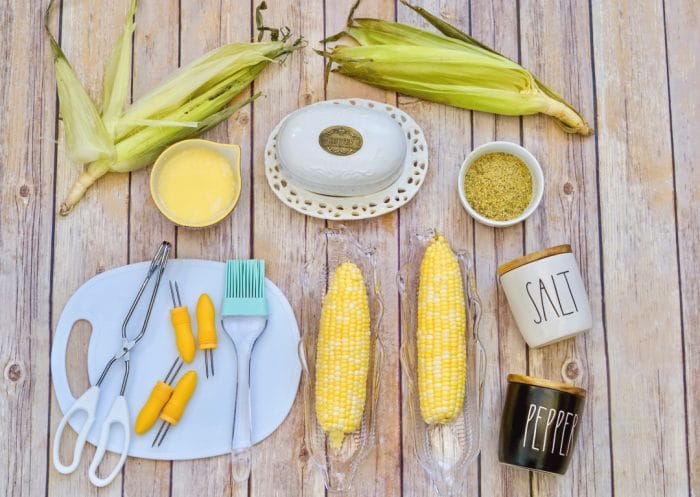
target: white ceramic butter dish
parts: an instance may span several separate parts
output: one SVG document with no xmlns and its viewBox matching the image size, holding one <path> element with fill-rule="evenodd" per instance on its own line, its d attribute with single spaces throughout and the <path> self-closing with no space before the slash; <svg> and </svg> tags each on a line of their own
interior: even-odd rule
<svg viewBox="0 0 700 497">
<path fill-rule="evenodd" d="M 322 105 L 313 105 L 302 108 L 289 115 L 280 126 L 277 138 L 278 161 L 290 177 L 310 191 L 321 194 L 343 197 L 372 194 L 392 184 L 402 172 L 407 145 L 407 139 L 397 122 L 386 113 L 372 108 L 344 103 L 328 105 L 325 101 Z"/>
<path fill-rule="evenodd" d="M 397 209 L 406 203 L 415 195 L 427 172 L 427 146 L 423 132 L 414 120 L 398 108 L 379 102 L 362 99 L 346 99 L 320 102 L 300 109 L 286 116 L 275 128 L 268 139 L 265 155 L 267 179 L 274 192 L 283 203 L 302 213 L 324 219 L 343 220 L 362 219 L 381 215 Z"/>
</svg>

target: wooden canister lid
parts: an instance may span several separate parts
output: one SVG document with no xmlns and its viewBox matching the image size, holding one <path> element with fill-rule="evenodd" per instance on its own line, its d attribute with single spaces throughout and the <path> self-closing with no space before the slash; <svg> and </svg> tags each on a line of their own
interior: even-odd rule
<svg viewBox="0 0 700 497">
<path fill-rule="evenodd" d="M 540 250 L 512 260 L 499 266 L 497 270 L 499 277 L 510 271 L 526 264 L 551 256 L 572 252 L 571 246 L 568 244 L 564 244 Z"/>
<path fill-rule="evenodd" d="M 512 382 L 548 388 L 564 392 L 583 397 L 586 397 L 586 390 L 569 384 L 518 374 L 509 374 L 507 377 L 508 382 Z"/>
</svg>

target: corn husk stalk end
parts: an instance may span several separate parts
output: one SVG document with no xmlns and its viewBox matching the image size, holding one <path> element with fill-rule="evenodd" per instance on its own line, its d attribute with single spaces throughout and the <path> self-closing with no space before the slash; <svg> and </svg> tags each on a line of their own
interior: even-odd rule
<svg viewBox="0 0 700 497">
<path fill-rule="evenodd" d="M 59 215 L 65 216 L 72 211 L 73 207 L 80 201 L 89 187 L 93 185 L 96 181 L 110 171 L 110 167 L 113 161 L 111 160 L 100 160 L 91 163 L 87 166 L 71 187 L 65 199 L 61 204 L 59 208 Z"/>
</svg>

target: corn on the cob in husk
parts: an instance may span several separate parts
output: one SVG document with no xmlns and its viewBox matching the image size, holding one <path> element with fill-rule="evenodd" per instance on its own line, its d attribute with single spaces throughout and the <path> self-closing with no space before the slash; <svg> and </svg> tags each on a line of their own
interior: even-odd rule
<svg viewBox="0 0 700 497">
<path fill-rule="evenodd" d="M 48 19 L 54 0 L 46 10 L 45 23 L 54 56 L 60 111 L 64 125 L 68 155 L 75 163 L 87 164 L 82 173 L 72 186 L 60 208 L 60 214 L 65 215 L 71 210 L 95 181 L 108 172 L 130 172 L 149 165 L 169 144 L 202 133 L 225 120 L 260 94 L 233 105 L 228 104 L 250 84 L 256 76 L 272 62 L 285 56 L 303 46 L 303 39 L 288 43 L 289 31 L 272 29 L 262 25 L 261 10 L 267 7 L 263 1 L 256 11 L 259 32 L 267 31 L 271 32 L 271 42 L 231 43 L 211 51 L 188 65 L 178 70 L 161 84 L 128 107 L 123 109 L 129 87 L 131 64 L 133 18 L 136 11 L 136 1 L 132 0 L 125 27 L 109 59 L 105 72 L 103 86 L 102 113 L 97 110 L 48 27 Z"/>
<path fill-rule="evenodd" d="M 336 45 L 329 51 L 318 52 L 328 59 L 328 69 L 374 86 L 462 108 L 507 115 L 525 115 L 541 113 L 553 116 L 565 131 L 587 135 L 593 131 L 576 110 L 566 101 L 534 77 L 531 73 L 515 62 L 494 51 L 421 8 L 412 6 L 401 0 L 440 30 L 443 34 L 432 33 L 403 24 L 375 19 L 353 19 L 353 13 L 359 2 L 351 10 L 346 29 L 324 41 L 336 41 L 346 35 L 357 42 L 356 46 Z"/>
<path fill-rule="evenodd" d="M 317 419 L 323 431 L 327 433 L 333 448 L 340 448 L 346 434 L 357 431 L 360 427 L 365 405 L 370 348 L 370 317 L 368 297 L 361 270 L 351 262 L 345 261 L 336 268 L 329 283 L 328 291 L 323 301 L 316 352 L 316 362 L 315 401 Z"/>
<path fill-rule="evenodd" d="M 419 402 L 422 417 L 427 424 L 448 423 L 456 418 L 463 408 L 465 392 L 466 372 L 466 315 L 465 298 L 460 267 L 456 256 L 443 236 L 437 234 L 431 241 L 426 250 L 420 266 L 417 308 L 417 366 Z"/>
</svg>

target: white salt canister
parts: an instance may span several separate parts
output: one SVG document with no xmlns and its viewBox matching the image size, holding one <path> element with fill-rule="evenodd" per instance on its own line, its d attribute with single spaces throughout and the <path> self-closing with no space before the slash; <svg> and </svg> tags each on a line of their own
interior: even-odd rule
<svg viewBox="0 0 700 497">
<path fill-rule="evenodd" d="M 516 259 L 499 266 L 498 272 L 503 289 L 513 315 L 522 335 L 529 346 L 535 348 L 554 343 L 586 331 L 592 327 L 592 317 L 588 299 L 578 264 L 569 245 L 560 245 L 535 252 Z"/>
</svg>

